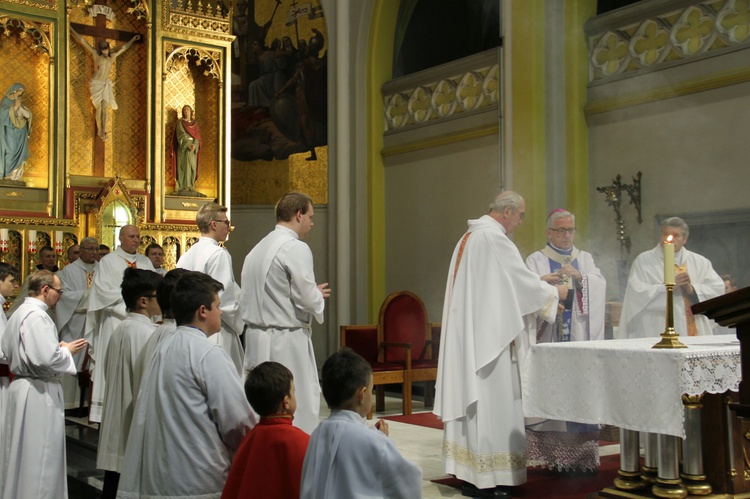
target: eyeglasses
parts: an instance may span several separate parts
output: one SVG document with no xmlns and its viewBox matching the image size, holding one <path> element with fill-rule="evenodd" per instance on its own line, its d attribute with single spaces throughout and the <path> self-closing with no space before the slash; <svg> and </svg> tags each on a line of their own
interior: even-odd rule
<svg viewBox="0 0 750 499">
<path fill-rule="evenodd" d="M 224 219 L 222 220 L 213 220 L 216 222 L 220 222 L 225 223 L 229 228 L 231 225 L 230 220 L 228 219 Z"/>
<path fill-rule="evenodd" d="M 60 296 L 64 295 L 63 294 L 63 290 L 61 289 L 54 288 L 50 286 L 48 286 L 48 288 L 54 291 Z"/>
<path fill-rule="evenodd" d="M 572 235 L 576 233 L 576 228 L 560 228 L 556 229 L 548 229 L 556 233 L 560 236 L 562 236 L 566 233 Z"/>
</svg>

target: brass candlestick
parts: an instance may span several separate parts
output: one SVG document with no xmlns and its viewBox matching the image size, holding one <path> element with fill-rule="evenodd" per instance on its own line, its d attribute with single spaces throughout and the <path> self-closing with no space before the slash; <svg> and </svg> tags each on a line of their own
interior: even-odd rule
<svg viewBox="0 0 750 499">
<path fill-rule="evenodd" d="M 652 348 L 687 348 L 687 346 L 679 341 L 679 334 L 675 332 L 674 325 L 673 302 L 673 291 L 675 284 L 673 283 L 667 283 L 665 284 L 667 291 L 666 316 L 666 327 L 664 333 L 661 334 L 661 341 L 654 345 Z"/>
</svg>

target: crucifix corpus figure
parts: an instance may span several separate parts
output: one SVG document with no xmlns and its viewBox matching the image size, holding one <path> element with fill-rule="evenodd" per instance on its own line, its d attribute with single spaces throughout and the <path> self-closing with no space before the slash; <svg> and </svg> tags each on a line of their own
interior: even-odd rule
<svg viewBox="0 0 750 499">
<path fill-rule="evenodd" d="M 97 129 L 97 134 L 104 140 L 108 140 L 107 127 L 110 108 L 114 110 L 118 109 L 113 90 L 113 83 L 109 76 L 111 68 L 116 58 L 132 46 L 141 36 L 137 34 L 118 50 L 112 52 L 109 42 L 103 40 L 97 43 L 98 50 L 93 48 L 72 26 L 70 30 L 73 37 L 82 47 L 92 55 L 94 62 L 94 73 L 90 81 L 89 86 L 92 102 L 95 108 L 95 113 Z"/>
</svg>

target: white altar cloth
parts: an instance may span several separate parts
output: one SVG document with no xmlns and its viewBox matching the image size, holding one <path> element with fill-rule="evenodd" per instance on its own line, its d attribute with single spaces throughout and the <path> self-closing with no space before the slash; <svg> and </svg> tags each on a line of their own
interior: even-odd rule
<svg viewBox="0 0 750 499">
<path fill-rule="evenodd" d="M 739 341 L 731 336 L 706 336 L 684 337 L 679 338 L 689 348 L 673 349 L 652 349 L 653 345 L 659 341 L 659 337 L 615 340 L 536 344 L 532 347 L 525 361 L 522 377 L 524 416 L 571 421 L 593 424 L 609 424 L 626 429 L 685 437 L 682 394 L 695 395 L 738 390 L 741 377 Z"/>
</svg>

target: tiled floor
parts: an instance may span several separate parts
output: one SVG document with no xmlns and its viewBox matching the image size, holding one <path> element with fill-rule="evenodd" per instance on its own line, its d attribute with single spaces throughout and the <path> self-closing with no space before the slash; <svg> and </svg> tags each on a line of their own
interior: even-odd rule
<svg viewBox="0 0 750 499">
<path fill-rule="evenodd" d="M 432 479 L 445 477 L 442 466 L 442 431 L 393 421 L 389 421 L 390 437 L 400 450 L 403 456 L 417 464 L 423 470 L 423 499 L 433 499 L 451 497 L 462 497 L 460 490 L 431 482 Z M 373 425 L 377 417 L 383 416 L 398 415 L 402 412 L 400 399 L 386 397 L 386 411 L 376 414 L 372 421 Z M 600 447 L 601 456 L 619 453 L 619 444 Z M 421 412 L 425 410 L 421 402 L 414 400 L 413 412 Z M 328 409 L 321 406 L 321 418 L 327 417 Z"/>
</svg>

